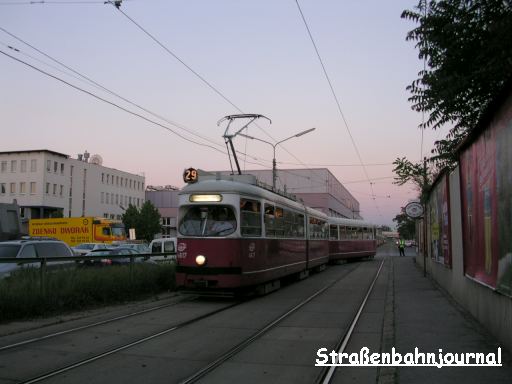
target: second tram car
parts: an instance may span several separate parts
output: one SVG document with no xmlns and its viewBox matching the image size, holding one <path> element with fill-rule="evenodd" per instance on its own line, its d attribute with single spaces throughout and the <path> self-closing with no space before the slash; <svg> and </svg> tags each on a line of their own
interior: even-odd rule
<svg viewBox="0 0 512 384">
<path fill-rule="evenodd" d="M 338 225 L 338 242 L 344 241 L 339 236 L 342 223 L 326 216 L 323 212 L 309 208 L 289 197 L 275 193 L 258 185 L 255 177 L 251 175 L 202 175 L 200 180 L 185 187 L 179 195 L 176 281 L 178 287 L 186 289 L 229 290 L 268 285 L 277 287 L 281 278 L 290 275 L 307 275 L 309 270 L 323 268 L 330 259 L 339 259 L 344 249 L 341 245 L 334 247 L 328 239 L 333 225 Z M 351 238 L 353 252 L 364 244 L 365 250 L 351 255 L 360 257 L 371 256 L 371 246 L 375 251 L 375 241 L 362 236 L 361 241 Z M 368 223 L 363 227 L 365 236 L 375 235 Z M 351 220 L 350 228 L 357 227 L 357 220 Z"/>
</svg>

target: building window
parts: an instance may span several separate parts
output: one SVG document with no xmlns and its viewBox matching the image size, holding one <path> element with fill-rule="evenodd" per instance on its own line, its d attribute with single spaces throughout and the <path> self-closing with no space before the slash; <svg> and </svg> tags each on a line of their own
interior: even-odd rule
<svg viewBox="0 0 512 384">
<path fill-rule="evenodd" d="M 63 198 L 63 192 L 64 186 L 62 185 L 60 185 L 60 194 L 59 192 L 61 198 L 62 196 Z"/>
<path fill-rule="evenodd" d="M 35 194 L 36 192 L 36 183 L 34 182 L 30 182 L 30 192 L 31 194 Z"/>
<path fill-rule="evenodd" d="M 104 218 L 108 218 L 109 217 L 108 213 L 104 213 L 103 216 Z"/>
<path fill-rule="evenodd" d="M 0 183 L 0 194 L 5 194 L 6 192 L 6 183 Z"/>
<path fill-rule="evenodd" d="M 119 176 L 116 176 L 116 186 L 120 185 L 119 184 Z"/>
<path fill-rule="evenodd" d="M 17 172 L 16 171 L 17 165 L 17 161 L 15 160 L 11 160 L 11 173 Z"/>
<path fill-rule="evenodd" d="M 37 170 L 37 161 L 36 159 L 32 159 L 31 162 L 31 172 L 36 172 Z"/>
<path fill-rule="evenodd" d="M 110 176 L 111 175 L 107 174 L 107 178 L 106 181 L 107 179 L 106 183 L 109 184 L 110 180 Z"/>
<path fill-rule="evenodd" d="M 114 204 L 118 205 L 119 203 L 119 195 L 118 194 L 114 195 L 116 196 L 116 203 Z"/>
<path fill-rule="evenodd" d="M 103 172 L 101 175 L 101 182 L 104 183 L 105 174 Z"/>
<path fill-rule="evenodd" d="M 106 204 L 109 204 L 110 200 L 110 194 L 108 193 L 106 193 Z"/>
<path fill-rule="evenodd" d="M 46 187 L 45 192 L 47 194 L 49 194 L 50 187 L 50 183 L 46 183 Z"/>
<path fill-rule="evenodd" d="M 20 172 L 25 173 L 26 171 L 27 165 L 27 161 L 25 160 L 21 160 L 20 163 Z"/>
<path fill-rule="evenodd" d="M 60 167 L 61 174 L 64 174 L 64 163 L 62 163 L 61 162 Z"/>
<path fill-rule="evenodd" d="M 1 172 L 4 173 L 7 171 L 7 161 L 2 161 L 1 164 Z"/>
<path fill-rule="evenodd" d="M 46 166 L 47 172 L 50 172 L 51 170 L 51 160 L 47 160 L 47 164 Z"/>
<path fill-rule="evenodd" d="M 57 184 L 53 184 L 53 195 L 56 195 L 57 191 Z"/>
<path fill-rule="evenodd" d="M 58 169 L 58 162 L 54 161 L 54 173 L 57 173 Z"/>
<path fill-rule="evenodd" d="M 103 205 L 104 202 L 104 192 L 101 192 L 100 195 L 100 200 Z"/>
<path fill-rule="evenodd" d="M 16 192 L 16 183 L 10 183 L 10 193 L 13 194 Z"/>
<path fill-rule="evenodd" d="M 25 194 L 26 192 L 26 183 L 24 182 L 20 182 L 20 194 Z"/>
</svg>

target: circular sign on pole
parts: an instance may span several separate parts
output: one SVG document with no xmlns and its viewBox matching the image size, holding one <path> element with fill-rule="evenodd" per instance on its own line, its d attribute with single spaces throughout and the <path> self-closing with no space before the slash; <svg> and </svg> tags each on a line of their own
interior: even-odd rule
<svg viewBox="0 0 512 384">
<path fill-rule="evenodd" d="M 185 183 L 193 183 L 197 182 L 198 178 L 198 174 L 197 170 L 193 168 L 188 168 L 190 169 L 186 169 L 183 174 L 183 179 Z"/>
<path fill-rule="evenodd" d="M 406 215 L 410 217 L 411 218 L 420 218 L 423 214 L 423 207 L 421 203 L 417 202 L 411 202 L 406 205 L 405 210 Z"/>
</svg>

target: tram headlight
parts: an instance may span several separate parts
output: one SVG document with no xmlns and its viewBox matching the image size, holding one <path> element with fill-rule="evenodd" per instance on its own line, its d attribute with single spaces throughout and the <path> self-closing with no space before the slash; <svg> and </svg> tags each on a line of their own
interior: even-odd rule
<svg viewBox="0 0 512 384">
<path fill-rule="evenodd" d="M 202 255 L 198 255 L 197 257 L 196 255 L 195 261 L 198 266 L 202 266 L 206 264 L 206 257 Z"/>
</svg>

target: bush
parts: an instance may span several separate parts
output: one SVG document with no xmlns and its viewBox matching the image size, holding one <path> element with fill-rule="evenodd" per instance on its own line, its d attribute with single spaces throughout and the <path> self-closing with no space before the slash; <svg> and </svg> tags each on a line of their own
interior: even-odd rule
<svg viewBox="0 0 512 384">
<path fill-rule="evenodd" d="M 158 265 L 134 264 L 131 272 L 129 266 L 116 266 L 100 268 L 80 268 L 54 271 L 45 275 L 44 280 L 44 286 L 42 290 L 39 270 L 34 269 L 20 270 L 8 278 L 0 281 L 0 323 L 14 320 L 45 316 L 92 307 L 120 303 L 153 295 L 175 289 L 174 265 L 170 264 Z"/>
</svg>

